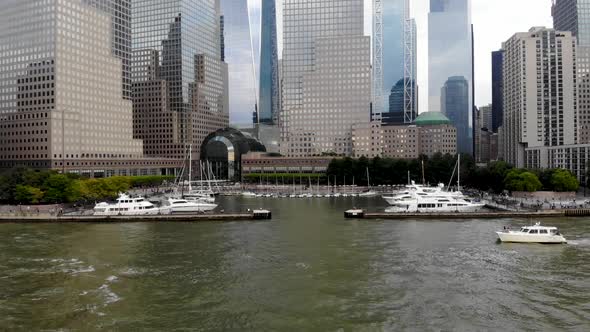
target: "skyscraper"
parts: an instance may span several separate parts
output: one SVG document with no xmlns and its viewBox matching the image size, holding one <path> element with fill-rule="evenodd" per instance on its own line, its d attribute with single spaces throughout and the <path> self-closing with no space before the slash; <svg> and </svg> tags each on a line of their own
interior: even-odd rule
<svg viewBox="0 0 590 332">
<path fill-rule="evenodd" d="M 552 11 L 554 29 L 558 31 L 571 31 L 573 36 L 577 37 L 578 44 L 579 46 L 590 47 L 590 0 L 553 0 Z"/>
<path fill-rule="evenodd" d="M 280 106 L 279 103 L 279 79 L 278 56 L 276 21 L 276 9 L 275 0 L 262 0 L 261 36 L 260 63 L 258 119 L 259 123 L 277 123 Z"/>
<path fill-rule="evenodd" d="M 383 113 L 382 119 L 391 118 L 386 113 L 395 111 L 389 107 L 389 99 L 390 93 L 400 80 L 404 80 L 402 96 L 404 100 L 402 106 L 408 111 L 408 115 L 404 122 L 410 123 L 415 119 L 417 112 L 417 88 L 415 84 L 417 75 L 417 48 L 416 23 L 409 15 L 409 0 L 374 0 L 374 7 L 380 6 L 381 10 L 374 15 L 380 15 L 380 27 L 375 27 L 375 31 L 382 31 L 373 35 L 374 41 L 374 63 L 379 62 L 379 65 L 374 65 L 374 74 L 373 78 L 375 87 L 381 87 L 383 91 L 378 91 L 376 95 L 380 97 L 382 101 L 376 100 L 373 111 L 377 113 Z M 375 45 L 380 44 L 380 48 Z"/>
<path fill-rule="evenodd" d="M 472 82 L 473 73 L 472 66 L 472 47 L 471 0 L 430 0 L 429 27 L 429 111 L 442 111 L 440 92 L 447 81 L 451 81 L 453 84 L 457 83 L 456 77 L 462 77 L 464 81 L 462 84 L 467 84 L 467 94 L 462 94 L 466 101 L 453 101 L 453 105 L 461 105 L 462 109 L 453 110 L 453 112 L 466 113 L 453 116 L 446 115 L 453 121 L 463 121 L 462 123 L 452 122 L 458 128 L 458 148 L 461 153 L 473 153 L 472 111 L 473 107 Z"/>
<path fill-rule="evenodd" d="M 500 50 L 492 52 L 492 127 L 487 129 L 491 129 L 494 133 L 498 133 L 498 128 L 502 125 L 503 121 L 503 70 L 504 54 L 504 50 Z"/>
<path fill-rule="evenodd" d="M 131 101 L 123 99 L 122 78 L 122 60 L 114 56 L 112 50 L 111 18 L 103 13 L 79 0 L 64 1 L 7 0 L 0 2 L 0 39 L 3 51 L 0 57 L 0 151 L 0 167 L 11 167 L 22 165 L 38 168 L 50 168 L 99 176 L 108 176 L 114 174 L 114 168 L 127 172 L 131 164 L 139 165 L 142 158 L 142 142 L 133 138 Z M 76 31 L 75 38 L 71 37 L 71 31 Z"/>
<path fill-rule="evenodd" d="M 529 157 L 533 159 L 538 159 L 532 150 L 530 156 L 525 156 L 525 150 L 537 147 L 552 147 L 577 143 L 578 131 L 577 127 L 576 84 L 576 68 L 575 64 L 576 42 L 570 32 L 561 32 L 541 27 L 525 33 L 517 33 L 504 44 L 504 122 L 502 128 L 502 136 L 503 152 L 505 160 L 517 167 L 524 167 Z"/>
<path fill-rule="evenodd" d="M 469 104 L 469 95 L 471 92 L 469 82 L 465 77 L 459 76 L 453 76 L 447 80 L 441 90 L 441 99 L 442 113 L 450 119 L 457 129 L 457 147 L 459 152 L 467 151 L 471 151 L 472 147 L 473 141 L 464 139 L 466 137 L 470 136 L 471 129 L 468 125 L 469 117 L 472 112 L 465 112 L 466 109 L 471 110 L 473 106 Z"/>
<path fill-rule="evenodd" d="M 371 90 L 370 37 L 364 36 L 364 0 L 342 0 L 337 2 L 321 0 L 285 0 L 284 5 L 284 32 L 282 95 L 283 106 L 281 113 L 281 149 L 284 154 L 296 156 L 307 156 L 330 152 L 347 155 L 352 154 L 352 125 L 361 122 L 368 122 L 370 118 Z"/>
<path fill-rule="evenodd" d="M 132 4 L 132 29 L 133 43 L 132 74 L 134 93 L 134 106 L 135 135 L 146 143 L 146 153 L 156 156 L 168 156 L 178 158 L 185 156 L 188 147 L 191 145 L 195 156 L 199 154 L 201 144 L 208 134 L 229 124 L 228 106 L 227 64 L 222 61 L 220 0 L 179 0 L 164 2 L 157 0 L 134 0 Z M 145 103 L 141 98 L 161 102 L 164 107 L 154 107 L 154 102 Z M 158 91 L 154 94 L 154 85 Z"/>
<path fill-rule="evenodd" d="M 83 2 L 102 11 L 111 16 L 111 32 L 112 54 L 122 60 L 122 89 L 124 98 L 130 100 L 132 91 L 131 84 L 131 0 L 83 0 Z"/>
</svg>

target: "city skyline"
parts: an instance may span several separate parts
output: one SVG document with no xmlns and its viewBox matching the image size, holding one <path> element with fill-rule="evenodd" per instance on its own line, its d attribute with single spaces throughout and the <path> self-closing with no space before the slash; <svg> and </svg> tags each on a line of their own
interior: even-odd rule
<svg viewBox="0 0 590 332">
<path fill-rule="evenodd" d="M 552 27 L 551 6 L 551 0 L 521 0 L 517 2 L 506 0 L 487 1 L 475 0 L 472 4 L 472 20 L 474 24 L 475 44 L 475 105 L 486 105 L 492 102 L 492 95 L 491 64 L 490 55 L 492 51 L 498 50 L 503 42 L 519 31 L 527 31 L 533 26 L 541 26 Z M 252 72 L 252 68 L 245 65 L 251 58 L 246 61 L 236 57 L 227 59 L 230 70 L 230 123 L 251 123 L 254 100 Z M 427 39 L 428 31 L 427 19 L 429 6 L 429 0 L 411 0 L 411 15 L 416 21 L 417 27 L 418 81 L 420 96 L 419 100 L 420 112 L 428 111 L 427 107 L 428 103 L 428 43 Z M 282 54 L 282 1 L 277 1 L 277 33 L 280 59 Z M 365 0 L 365 34 L 370 36 L 371 30 L 372 0 Z M 241 41 L 237 48 L 230 51 L 237 55 L 251 56 L 250 43 L 249 38 L 246 42 Z M 260 10 L 259 5 L 260 0 L 247 0 L 252 6 L 251 11 L 255 13 Z M 247 22 L 230 22 L 226 24 L 233 24 L 244 29 L 248 29 Z M 228 11 L 228 2 L 236 2 L 236 0 L 222 0 L 223 10 Z M 235 82 L 232 78 L 240 78 L 240 82 Z M 504 9 L 510 7 L 510 12 Z M 522 12 L 528 13 L 523 17 Z M 240 89 L 231 89 L 238 86 Z M 502 20 L 502 24 L 497 23 Z"/>
</svg>

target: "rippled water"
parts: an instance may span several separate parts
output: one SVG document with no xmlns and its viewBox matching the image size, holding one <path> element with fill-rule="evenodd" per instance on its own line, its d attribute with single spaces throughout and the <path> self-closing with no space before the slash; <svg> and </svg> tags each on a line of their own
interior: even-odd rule
<svg viewBox="0 0 590 332">
<path fill-rule="evenodd" d="M 377 209 L 382 203 L 378 200 L 327 200 L 226 199 L 222 204 L 228 211 L 265 206 L 273 210 L 274 221 L 191 224 L 136 224 L 0 225 L 0 330 L 123 330 L 279 331 L 484 330 L 590 330 L 590 219 L 547 220 L 543 223 L 559 226 L 570 242 L 567 246 L 497 244 L 494 231 L 506 225 L 525 225 L 529 220 L 405 221 L 353 221 L 343 219 L 342 212 L 353 205 Z"/>
</svg>

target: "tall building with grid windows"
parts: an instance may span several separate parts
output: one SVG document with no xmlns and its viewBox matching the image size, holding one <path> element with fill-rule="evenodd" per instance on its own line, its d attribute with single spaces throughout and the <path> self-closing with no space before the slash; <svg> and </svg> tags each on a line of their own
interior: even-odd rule
<svg viewBox="0 0 590 332">
<path fill-rule="evenodd" d="M 346 0 L 336 1 L 314 0 L 285 0 L 283 10 L 282 106 L 280 119 L 281 137 L 281 152 L 291 156 L 307 156 L 331 153 L 346 155 L 352 155 L 352 126 L 358 122 L 370 122 L 371 81 L 370 37 L 364 35 L 364 0 Z"/>
<path fill-rule="evenodd" d="M 102 11 L 111 16 L 111 32 L 112 54 L 121 60 L 122 64 L 122 83 L 123 95 L 125 99 L 131 99 L 131 47 L 131 0 L 83 0 L 83 2 Z"/>
<path fill-rule="evenodd" d="M 553 0 L 552 11 L 554 29 L 558 31 L 570 31 L 577 39 L 579 46 L 590 47 L 590 0 Z"/>
<path fill-rule="evenodd" d="M 111 17 L 79 0 L 64 1 L 7 0 L 0 2 L 0 114 L 0 167 L 27 166 L 37 168 L 51 168 L 63 171 L 99 176 L 160 173 L 161 164 L 143 159 L 142 141 L 133 139 L 131 101 L 124 99 L 121 86 L 122 78 L 122 61 L 112 53 Z"/>
<path fill-rule="evenodd" d="M 201 144 L 208 134 L 229 125 L 228 74 L 227 64 L 222 60 L 220 0 L 135 0 L 131 2 L 132 54 L 132 72 L 134 113 L 134 136 L 144 140 L 144 150 L 146 155 L 152 157 L 182 158 L 186 156 L 188 147 L 192 146 L 194 156 L 199 156 Z"/>
<path fill-rule="evenodd" d="M 537 158 L 535 154 L 536 148 L 577 144 L 578 128 L 576 70 L 576 41 L 570 32 L 562 32 L 537 26 L 528 32 L 516 34 L 504 44 L 504 119 L 502 130 L 503 155 L 506 161 L 517 167 L 536 164 L 530 161 Z"/>
</svg>

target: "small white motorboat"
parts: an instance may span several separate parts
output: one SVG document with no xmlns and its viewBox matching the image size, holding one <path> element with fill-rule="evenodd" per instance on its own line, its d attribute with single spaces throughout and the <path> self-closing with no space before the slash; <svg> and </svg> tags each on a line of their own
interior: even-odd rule
<svg viewBox="0 0 590 332">
<path fill-rule="evenodd" d="M 541 226 L 538 221 L 534 226 L 525 226 L 516 232 L 506 228 L 505 230 L 496 232 L 501 242 L 522 243 L 530 243 L 553 244 L 558 244 L 567 243 L 566 238 L 562 235 L 556 227 L 549 227 Z"/>
<path fill-rule="evenodd" d="M 364 216 L 364 210 L 356 208 L 354 208 L 344 212 L 344 217 L 347 218 L 363 218 Z"/>
<path fill-rule="evenodd" d="M 214 209 L 218 206 L 217 204 L 204 202 L 200 201 L 191 201 L 183 199 L 177 199 L 172 198 L 168 199 L 167 204 L 161 207 L 160 210 L 162 214 L 187 213 L 197 213 L 210 211 Z"/>
<path fill-rule="evenodd" d="M 253 192 L 247 191 L 246 192 L 242 192 L 241 195 L 242 197 L 249 198 L 253 198 L 257 196 L 257 194 Z"/>
</svg>

